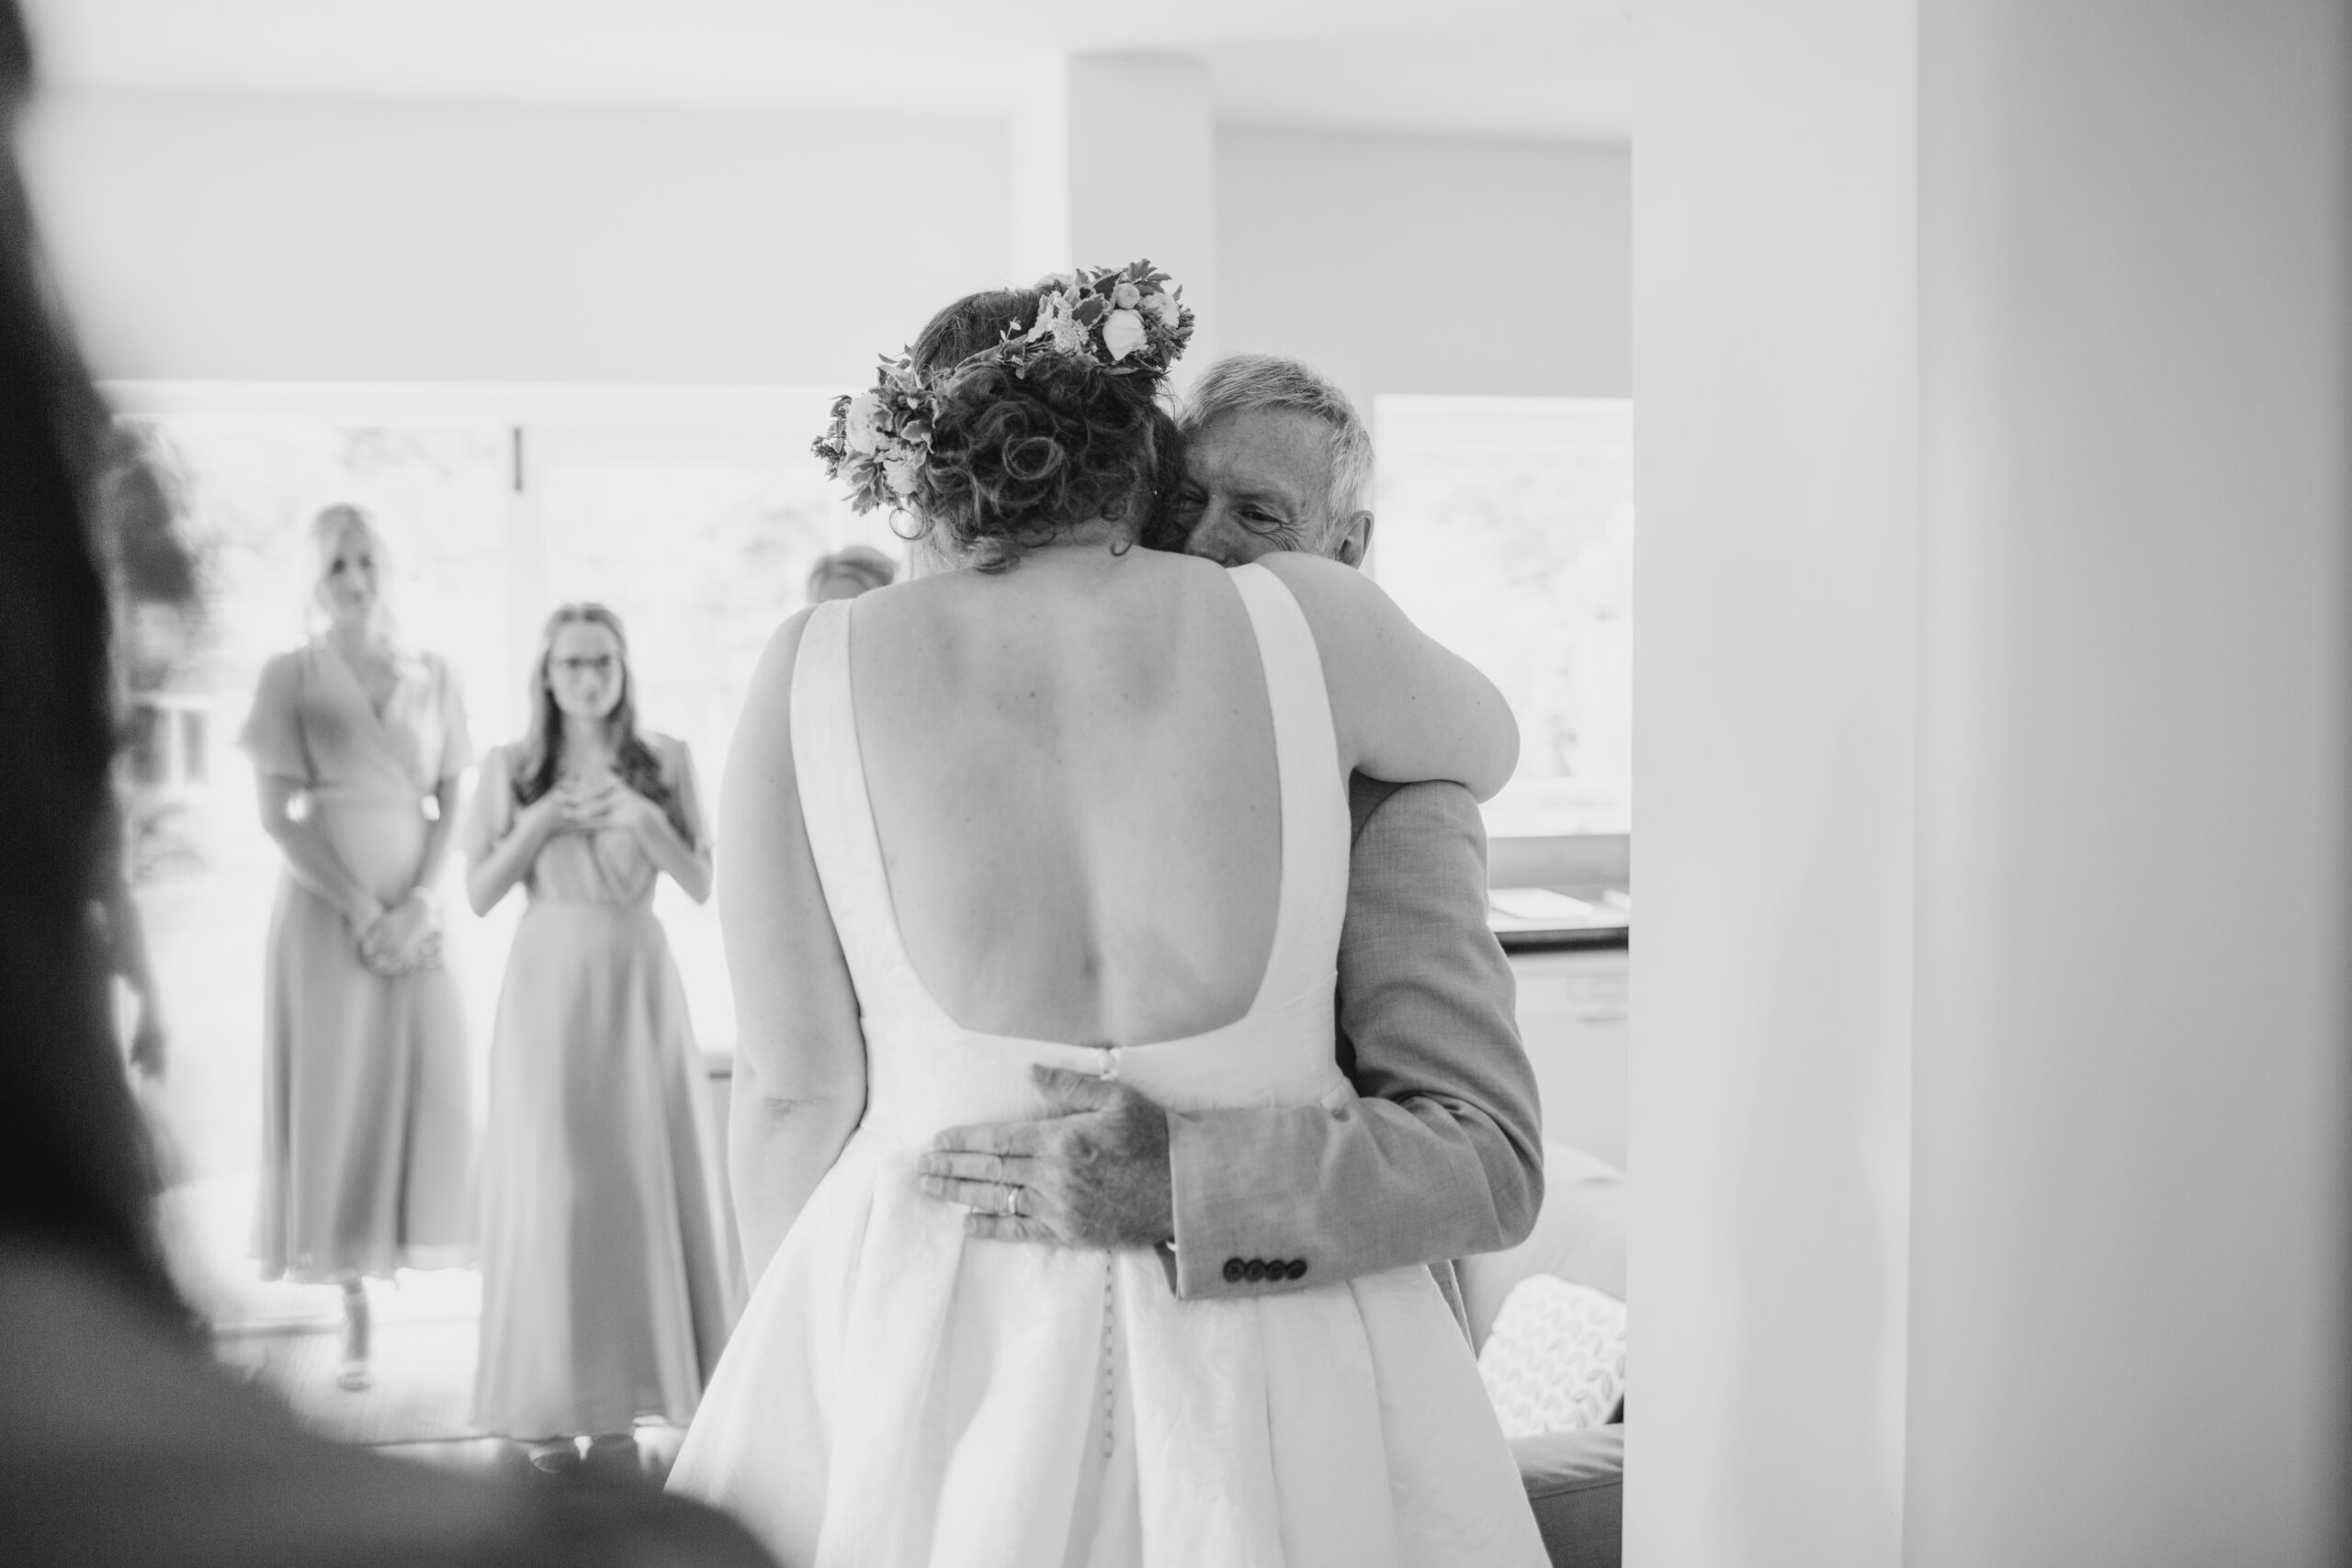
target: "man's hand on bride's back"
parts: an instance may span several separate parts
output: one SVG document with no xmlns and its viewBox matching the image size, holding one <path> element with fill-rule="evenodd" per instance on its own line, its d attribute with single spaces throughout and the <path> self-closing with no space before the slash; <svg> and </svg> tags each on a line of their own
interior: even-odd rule
<svg viewBox="0 0 2352 1568">
<path fill-rule="evenodd" d="M 976 1124 L 948 1129 L 937 1135 L 918 1166 L 920 1185 L 928 1195 L 967 1206 L 967 1234 L 985 1239 L 1037 1242 L 1085 1249 L 1131 1249 L 1153 1247 L 1173 1235 L 1167 1116 L 1162 1107 L 1125 1083 L 1040 1066 L 1033 1070 L 1050 1109 L 1038 1119 Z"/>
</svg>

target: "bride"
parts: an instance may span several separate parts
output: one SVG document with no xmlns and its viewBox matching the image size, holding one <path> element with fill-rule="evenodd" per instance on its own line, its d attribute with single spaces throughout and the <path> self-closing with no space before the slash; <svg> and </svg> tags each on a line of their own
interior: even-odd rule
<svg viewBox="0 0 2352 1568">
<path fill-rule="evenodd" d="M 1348 567 L 1293 554 L 1235 569 L 1140 547 L 1175 437 L 1158 396 L 1192 323 L 1164 276 L 1142 263 L 958 301 L 861 398 L 842 400 L 820 451 L 865 505 L 899 508 L 954 569 L 795 615 L 772 640 L 748 696 L 723 790 L 721 910 L 739 1014 L 735 1176 L 748 1255 L 764 1271 L 679 1454 L 671 1486 L 732 1509 L 790 1566 L 1541 1564 L 1544 1558 L 1518 1476 L 1461 1334 L 1426 1269 L 1317 1281 L 1306 1260 L 1271 1260 L 1282 1285 L 1249 1298 L 1182 1302 L 1157 1252 L 1086 1252 L 982 1236 L 987 1223 L 921 1190 L 916 1161 L 942 1127 L 1038 1113 L 1043 1067 L 1120 1077 L 1168 1108 L 1345 1102 L 1353 1093 L 1333 1062 L 1333 979 L 1349 860 L 1346 778 L 1453 778 L 1488 796 L 1515 764 L 1517 731 L 1498 694 Z"/>
</svg>

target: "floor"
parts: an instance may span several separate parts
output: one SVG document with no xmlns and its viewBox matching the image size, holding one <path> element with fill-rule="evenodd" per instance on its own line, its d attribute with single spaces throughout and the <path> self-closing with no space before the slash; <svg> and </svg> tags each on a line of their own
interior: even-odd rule
<svg viewBox="0 0 2352 1568">
<path fill-rule="evenodd" d="M 223 1365 L 272 1389 L 304 1424 L 326 1437 L 423 1462 L 473 1472 L 534 1474 L 526 1445 L 479 1432 L 470 1420 L 480 1304 L 480 1277 L 471 1270 L 404 1271 L 393 1281 L 371 1281 L 371 1385 L 358 1392 L 342 1387 L 341 1301 L 334 1288 L 260 1280 L 241 1254 L 244 1217 L 251 1210 L 250 1179 L 184 1184 L 166 1196 L 165 1227 L 182 1288 L 214 1325 L 214 1352 Z M 651 1485 L 665 1480 L 684 1431 L 660 1423 L 645 1423 L 637 1428 L 637 1472 Z"/>
<path fill-rule="evenodd" d="M 540 1472 L 533 1468 L 526 1446 L 504 1438 L 478 1437 L 463 1438 L 373 1445 L 386 1454 L 450 1469 L 482 1473 L 537 1477 Z M 650 1487 L 664 1484 L 684 1433 L 681 1428 L 649 1423 L 640 1425 L 636 1431 L 636 1475 Z M 598 1472 L 610 1480 L 612 1472 Z"/>
<path fill-rule="evenodd" d="M 374 1445 L 462 1440 L 479 1436 L 469 1420 L 475 1353 L 475 1319 L 466 1316 L 382 1322 L 376 1326 L 370 1359 L 372 1384 L 360 1392 L 341 1387 L 342 1337 L 338 1325 L 217 1333 L 216 1354 L 224 1364 L 272 1387 L 313 1429 L 340 1441 Z"/>
<path fill-rule="evenodd" d="M 331 1323 L 216 1334 L 215 1351 L 223 1364 L 270 1386 L 303 1423 L 324 1436 L 413 1461 L 477 1472 L 534 1474 L 526 1444 L 479 1433 L 469 1422 L 476 1322 L 469 1316 L 377 1319 L 368 1388 L 355 1391 L 341 1387 L 342 1347 L 340 1328 Z M 683 1429 L 650 1421 L 637 1427 L 635 1473 L 651 1485 L 664 1482 L 683 1436 Z M 617 1471 L 605 1468 L 598 1472 L 609 1480 Z"/>
</svg>

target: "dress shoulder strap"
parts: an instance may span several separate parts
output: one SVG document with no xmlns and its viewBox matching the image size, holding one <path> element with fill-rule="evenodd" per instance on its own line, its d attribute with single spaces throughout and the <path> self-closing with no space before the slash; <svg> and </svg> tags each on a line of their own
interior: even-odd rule
<svg viewBox="0 0 2352 1568">
<path fill-rule="evenodd" d="M 1257 642 L 1272 714 L 1281 794 L 1282 868 L 1275 942 L 1253 1010 L 1280 1004 L 1331 976 L 1346 904 L 1350 817 L 1321 658 L 1312 630 L 1294 595 L 1273 572 L 1259 564 L 1230 568 L 1230 578 L 1243 600 Z"/>
<path fill-rule="evenodd" d="M 865 1015 L 912 1009 L 928 1013 L 934 1009 L 914 976 L 903 948 L 873 816 L 860 747 L 849 670 L 851 600 L 818 604 L 804 626 L 792 676 L 791 743 L 805 828 L 820 882 Z"/>
</svg>

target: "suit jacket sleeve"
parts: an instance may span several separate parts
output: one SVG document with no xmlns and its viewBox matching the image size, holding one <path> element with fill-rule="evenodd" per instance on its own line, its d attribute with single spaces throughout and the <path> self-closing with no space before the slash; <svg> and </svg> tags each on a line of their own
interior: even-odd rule
<svg viewBox="0 0 2352 1568">
<path fill-rule="evenodd" d="M 1170 1168 L 1175 1234 L 1172 1273 L 1178 1295 L 1191 1299 L 1299 1289 L 1399 1267 L 1431 1264 L 1516 1245 L 1532 1228 L 1542 1196 L 1540 1116 L 1534 1076 L 1517 1033 L 1513 975 L 1487 921 L 1486 838 L 1475 801 L 1460 785 L 1439 782 L 1395 788 L 1358 779 L 1352 792 L 1356 826 L 1339 969 L 1340 1060 L 1362 1098 L 1334 1111 L 1320 1105 L 1170 1113 Z"/>
</svg>

